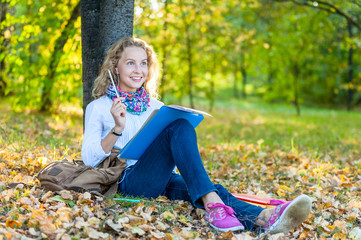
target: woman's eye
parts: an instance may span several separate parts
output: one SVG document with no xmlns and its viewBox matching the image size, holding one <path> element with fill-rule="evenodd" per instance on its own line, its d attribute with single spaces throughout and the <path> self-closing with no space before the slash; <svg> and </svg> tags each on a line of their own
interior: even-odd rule
<svg viewBox="0 0 361 240">
<path fill-rule="evenodd" d="M 128 62 L 127 65 L 133 65 L 135 63 L 131 62 Z"/>
<path fill-rule="evenodd" d="M 143 66 L 147 66 L 147 62 L 142 62 L 141 65 Z"/>
</svg>

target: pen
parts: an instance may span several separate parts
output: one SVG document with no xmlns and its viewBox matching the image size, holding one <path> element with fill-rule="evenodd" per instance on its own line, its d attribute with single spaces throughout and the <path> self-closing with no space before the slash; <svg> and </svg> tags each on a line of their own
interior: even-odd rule
<svg viewBox="0 0 361 240">
<path fill-rule="evenodd" d="M 121 201 L 134 202 L 140 202 L 140 200 L 133 199 L 119 198 L 113 198 L 113 200 Z"/>
<path fill-rule="evenodd" d="M 119 97 L 118 91 L 116 87 L 113 79 L 111 73 L 109 69 L 108 68 L 108 73 L 110 77 L 112 83 L 116 93 L 117 97 Z"/>
</svg>

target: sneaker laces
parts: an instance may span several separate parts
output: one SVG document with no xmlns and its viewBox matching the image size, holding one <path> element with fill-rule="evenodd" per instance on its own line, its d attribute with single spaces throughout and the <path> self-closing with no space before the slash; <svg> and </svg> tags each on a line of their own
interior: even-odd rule
<svg viewBox="0 0 361 240">
<path fill-rule="evenodd" d="M 234 210 L 232 208 L 221 203 L 208 203 L 207 206 L 210 210 L 212 209 L 219 208 L 219 213 L 223 216 L 225 210 L 229 215 L 233 215 L 234 214 Z"/>
<path fill-rule="evenodd" d="M 278 205 L 274 210 L 272 213 L 265 226 L 266 230 L 267 230 L 271 227 L 270 223 L 271 219 L 275 218 L 275 222 L 280 216 L 279 215 L 280 210 L 282 205 Z"/>
</svg>

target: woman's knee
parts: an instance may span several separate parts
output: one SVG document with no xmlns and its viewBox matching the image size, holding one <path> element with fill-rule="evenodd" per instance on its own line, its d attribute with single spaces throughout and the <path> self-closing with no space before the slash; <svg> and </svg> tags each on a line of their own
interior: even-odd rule
<svg viewBox="0 0 361 240">
<path fill-rule="evenodd" d="M 169 127 L 175 131 L 187 132 L 189 131 L 194 132 L 194 127 L 190 124 L 188 120 L 184 119 L 181 118 L 176 120 L 169 125 Z"/>
<path fill-rule="evenodd" d="M 181 118 L 176 120 L 172 123 L 172 125 L 182 127 L 191 127 L 193 128 L 191 124 L 190 124 L 188 120 Z"/>
</svg>

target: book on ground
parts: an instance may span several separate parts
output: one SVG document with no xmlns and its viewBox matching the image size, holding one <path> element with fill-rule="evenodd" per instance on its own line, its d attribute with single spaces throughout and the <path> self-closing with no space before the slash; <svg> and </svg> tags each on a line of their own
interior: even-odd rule
<svg viewBox="0 0 361 240">
<path fill-rule="evenodd" d="M 163 106 L 159 109 L 153 111 L 145 122 L 139 130 L 135 135 L 121 150 L 118 155 L 118 158 L 122 158 L 129 159 L 138 160 L 149 146 L 168 125 L 174 121 L 178 119 L 187 119 L 194 128 L 204 119 L 204 115 L 212 116 L 207 113 L 199 110 L 193 109 L 175 105 L 168 106 Z"/>
<path fill-rule="evenodd" d="M 286 202 L 285 200 L 277 199 L 272 198 L 264 196 L 259 196 L 250 194 L 246 194 L 232 193 L 232 195 L 238 199 L 255 205 L 260 206 L 265 206 L 270 207 L 277 206 Z"/>
</svg>

